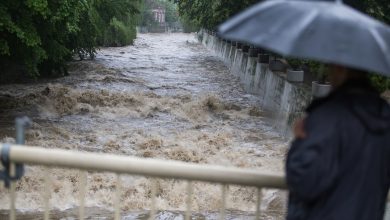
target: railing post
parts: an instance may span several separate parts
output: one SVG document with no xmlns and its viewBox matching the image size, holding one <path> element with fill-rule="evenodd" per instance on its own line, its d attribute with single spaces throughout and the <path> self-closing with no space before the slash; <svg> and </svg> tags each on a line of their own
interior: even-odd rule
<svg viewBox="0 0 390 220">
<path fill-rule="evenodd" d="M 222 198 L 221 205 L 220 216 L 220 220 L 224 220 L 226 215 L 226 199 L 227 185 L 225 184 L 224 183 L 221 187 Z"/>
<path fill-rule="evenodd" d="M 15 122 L 16 126 L 16 144 L 20 145 L 24 145 L 25 143 L 25 131 L 27 127 L 31 126 L 31 120 L 27 117 L 26 116 L 24 117 L 16 118 Z"/>
<path fill-rule="evenodd" d="M 115 210 L 115 220 L 120 220 L 120 204 L 121 188 L 121 181 L 120 176 L 118 173 L 117 175 L 116 187 L 115 196 L 114 206 Z"/>
<path fill-rule="evenodd" d="M 16 200 L 16 186 L 15 182 L 11 181 L 10 186 L 10 215 L 9 219 L 12 220 L 16 220 L 16 204 L 15 206 Z M 16 172 L 15 168 L 15 164 L 10 164 L 10 175 L 13 176 L 14 176 Z"/>
<path fill-rule="evenodd" d="M 261 212 L 260 207 L 261 209 L 262 195 L 262 188 L 257 188 L 256 191 L 256 220 L 260 220 L 260 216 Z"/>
<path fill-rule="evenodd" d="M 27 117 L 22 117 L 20 118 L 16 118 L 15 122 L 16 128 L 16 144 L 23 145 L 25 142 L 25 128 L 31 125 L 31 120 Z M 16 182 L 11 180 L 10 185 L 10 220 L 15 220 L 16 218 Z M 9 172 L 10 177 L 13 178 L 18 174 L 23 175 L 24 171 L 24 169 L 23 165 L 17 165 L 13 163 L 10 163 Z"/>
<path fill-rule="evenodd" d="M 185 220 L 190 220 L 191 218 L 191 212 L 192 200 L 193 188 L 192 181 L 188 181 L 187 184 L 187 198 L 186 205 L 187 203 L 186 212 Z"/>
<path fill-rule="evenodd" d="M 157 192 L 157 180 L 153 178 L 151 182 L 151 207 L 150 218 L 148 219 L 153 220 L 154 220 L 156 216 L 156 206 L 157 200 L 156 202 Z"/>
<path fill-rule="evenodd" d="M 51 181 L 49 173 L 49 170 L 46 166 L 44 169 L 44 186 L 43 191 L 44 215 L 44 220 L 49 220 L 50 218 L 50 203 L 51 185 Z"/>
<path fill-rule="evenodd" d="M 79 211 L 79 219 L 82 220 L 85 218 L 85 200 L 87 185 L 87 173 L 86 171 L 82 171 L 80 174 L 79 181 L 79 192 L 80 190 L 79 197 L 80 204 Z"/>
</svg>

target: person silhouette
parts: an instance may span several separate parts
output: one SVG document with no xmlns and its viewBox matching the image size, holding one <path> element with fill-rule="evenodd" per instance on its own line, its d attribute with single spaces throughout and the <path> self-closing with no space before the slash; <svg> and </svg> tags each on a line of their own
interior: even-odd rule
<svg viewBox="0 0 390 220">
<path fill-rule="evenodd" d="M 286 161 L 286 175 L 288 188 L 290 192 L 287 216 L 287 220 L 379 220 L 383 219 L 390 179 L 390 106 L 371 85 L 368 76 L 365 72 L 338 65 L 329 65 L 329 79 L 334 90 L 325 98 L 314 100 L 306 110 L 306 117 L 297 120 L 293 128 L 295 138 L 290 147 Z"/>
</svg>

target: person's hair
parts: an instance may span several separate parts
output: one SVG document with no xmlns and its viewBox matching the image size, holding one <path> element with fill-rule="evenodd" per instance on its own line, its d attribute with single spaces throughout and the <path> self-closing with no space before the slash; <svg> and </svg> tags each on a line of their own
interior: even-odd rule
<svg viewBox="0 0 390 220">
<path fill-rule="evenodd" d="M 368 82 L 369 78 L 369 73 L 366 71 L 354 68 L 347 67 L 349 68 L 347 68 L 348 72 L 348 77 L 349 79 L 362 80 L 367 80 Z"/>
</svg>

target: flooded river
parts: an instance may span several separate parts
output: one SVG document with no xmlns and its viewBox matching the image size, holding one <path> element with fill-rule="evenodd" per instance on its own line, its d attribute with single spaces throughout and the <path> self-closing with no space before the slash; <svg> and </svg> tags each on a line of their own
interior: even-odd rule
<svg viewBox="0 0 390 220">
<path fill-rule="evenodd" d="M 28 115 L 34 122 L 27 135 L 27 144 L 49 148 L 57 148 L 182 161 L 203 164 L 223 165 L 231 167 L 250 168 L 261 171 L 282 171 L 284 157 L 288 143 L 277 134 L 268 123 L 260 107 L 258 98 L 245 93 L 236 78 L 230 74 L 224 63 L 198 43 L 194 35 L 182 34 L 140 34 L 134 46 L 118 48 L 102 48 L 94 61 L 76 61 L 69 64 L 70 76 L 31 84 L 5 85 L 0 87 L 0 137 L 2 142 L 14 142 L 14 132 L 13 121 L 16 115 Z M 78 184 L 80 172 L 72 170 L 49 169 L 52 184 L 50 206 L 56 213 L 53 218 L 63 219 L 78 206 Z M 92 219 L 106 219 L 95 216 L 104 216 L 104 210 L 112 210 L 116 179 L 115 174 L 89 173 L 88 178 L 86 204 L 90 209 Z M 121 209 L 131 217 L 125 219 L 143 218 L 142 211 L 150 209 L 151 201 L 150 197 L 151 185 L 149 178 L 129 176 L 122 176 L 123 187 Z M 28 167 L 25 176 L 17 185 L 18 194 L 17 207 L 21 212 L 38 213 L 42 210 L 43 179 L 44 169 L 40 167 Z M 167 213 L 161 212 L 158 219 L 180 219 L 181 214 L 175 214 L 185 210 L 186 186 L 184 182 L 172 180 L 158 181 L 158 193 L 157 206 L 159 210 L 171 210 Z M 212 213 L 220 208 L 220 187 L 214 184 L 196 183 L 194 191 L 193 210 L 200 215 L 195 219 L 216 219 L 218 215 Z M 250 218 L 255 210 L 255 189 L 232 186 L 229 190 L 227 206 L 230 211 L 230 219 Z M 264 214 L 263 219 L 282 219 L 285 203 L 283 193 L 273 190 L 269 190 L 265 192 L 262 208 Z M 0 210 L 7 210 L 9 206 L 7 192 L 2 186 L 0 192 Z"/>
</svg>

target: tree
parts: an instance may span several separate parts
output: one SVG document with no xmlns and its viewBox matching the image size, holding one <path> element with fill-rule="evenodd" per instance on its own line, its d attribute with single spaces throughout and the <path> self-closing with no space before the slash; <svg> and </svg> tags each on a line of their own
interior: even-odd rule
<svg viewBox="0 0 390 220">
<path fill-rule="evenodd" d="M 199 28 L 205 28 L 211 30 L 215 30 L 221 23 L 245 9 L 259 2 L 258 0 L 244 0 L 240 1 L 234 0 L 212 0 L 214 1 L 206 0 L 170 0 L 177 4 L 179 9 L 180 14 L 186 23 L 192 23 Z M 344 0 L 344 3 L 349 5 L 382 21 L 390 25 L 390 5 L 389 0 Z M 376 75 L 371 79 L 379 90 L 390 89 L 390 79 Z M 316 69 L 320 66 L 318 62 L 311 62 L 311 66 Z M 334 0 L 322 0 L 325 1 L 336 1 Z"/>
<path fill-rule="evenodd" d="M 204 0 L 173 0 L 178 6 L 180 14 L 191 20 L 199 27 L 210 29 L 216 29 L 216 27 L 224 21 L 248 7 L 258 2 L 258 0 L 245 0 L 241 1 L 231 0 L 216 0 L 212 1 Z"/>
<path fill-rule="evenodd" d="M 57 73 L 66 74 L 65 63 L 76 53 L 82 58 L 86 56 L 94 57 L 95 48 L 100 45 L 120 45 L 131 44 L 136 36 L 136 26 L 135 17 L 138 12 L 140 0 L 22 0 L 1 0 L 0 5 L 0 67 L 3 71 L 0 76 L 8 72 L 24 72 L 34 77 L 41 75 Z"/>
<path fill-rule="evenodd" d="M 140 0 L 93 0 L 92 6 L 94 17 L 94 21 L 97 25 L 98 31 L 97 44 L 105 46 L 121 46 L 129 44 L 132 44 L 136 36 L 136 16 L 139 12 Z"/>
</svg>

